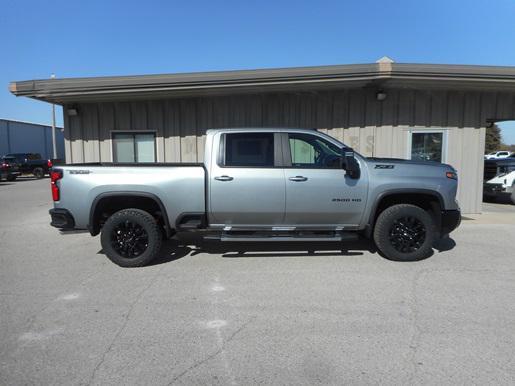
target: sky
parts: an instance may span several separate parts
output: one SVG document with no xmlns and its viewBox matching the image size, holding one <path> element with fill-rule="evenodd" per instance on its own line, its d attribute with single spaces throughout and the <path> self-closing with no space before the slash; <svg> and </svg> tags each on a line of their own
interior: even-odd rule
<svg viewBox="0 0 515 386">
<path fill-rule="evenodd" d="M 16 98 L 6 90 L 10 81 L 47 78 L 53 73 L 58 77 L 104 76 L 320 65 L 362 63 L 370 63 L 387 54 L 397 62 L 496 65 L 515 66 L 515 0 L 409 0 L 391 1 L 351 0 L 329 1 L 321 0 L 197 1 L 67 0 L 61 1 L 0 0 L 0 117 L 43 123 L 51 123 L 51 110 L 48 104 L 26 98 Z M 504 142 L 515 143 L 515 122 L 501 126 Z M 62 113 L 58 109 L 58 122 L 62 124 Z"/>
</svg>

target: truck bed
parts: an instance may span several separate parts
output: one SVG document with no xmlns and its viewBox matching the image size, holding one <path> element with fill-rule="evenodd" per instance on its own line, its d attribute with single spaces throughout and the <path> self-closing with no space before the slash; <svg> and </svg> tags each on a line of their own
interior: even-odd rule
<svg viewBox="0 0 515 386">
<path fill-rule="evenodd" d="M 178 218 L 182 213 L 205 213 L 206 209 L 205 192 L 206 173 L 204 165 L 199 163 L 88 163 L 81 164 L 59 165 L 54 168 L 63 171 L 63 176 L 59 181 L 60 199 L 55 204 L 55 208 L 68 208 L 75 219 L 75 228 L 80 229 L 87 229 L 91 210 L 95 201 L 107 195 L 123 194 L 128 195 L 139 193 L 154 197 L 162 203 L 171 222 Z"/>
</svg>

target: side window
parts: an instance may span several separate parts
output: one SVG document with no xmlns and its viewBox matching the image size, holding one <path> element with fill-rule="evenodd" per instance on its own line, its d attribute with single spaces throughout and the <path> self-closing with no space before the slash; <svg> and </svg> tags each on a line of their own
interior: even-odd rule
<svg viewBox="0 0 515 386">
<path fill-rule="evenodd" d="M 339 147 L 314 135 L 294 133 L 290 133 L 289 136 L 289 142 L 292 167 L 299 168 L 341 168 L 341 151 Z"/>
<path fill-rule="evenodd" d="M 225 143 L 224 166 L 243 167 L 274 167 L 274 133 L 235 133 L 225 135 Z"/>
</svg>

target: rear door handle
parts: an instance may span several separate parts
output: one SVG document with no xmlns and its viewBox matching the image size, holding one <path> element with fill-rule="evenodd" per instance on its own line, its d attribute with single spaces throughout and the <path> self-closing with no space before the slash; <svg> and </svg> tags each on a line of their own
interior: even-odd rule
<svg viewBox="0 0 515 386">
<path fill-rule="evenodd" d="M 290 182 L 291 181 L 300 182 L 307 181 L 308 179 L 307 177 L 301 176 L 296 176 L 294 177 L 289 177 Z"/>
<path fill-rule="evenodd" d="M 221 175 L 223 176 L 218 176 L 214 177 L 215 180 L 222 181 L 229 181 L 233 180 L 233 177 L 225 175 Z"/>
</svg>

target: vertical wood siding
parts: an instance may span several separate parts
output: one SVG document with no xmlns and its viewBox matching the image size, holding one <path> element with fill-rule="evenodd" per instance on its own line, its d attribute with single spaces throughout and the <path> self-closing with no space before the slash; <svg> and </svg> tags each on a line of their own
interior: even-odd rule
<svg viewBox="0 0 515 386">
<path fill-rule="evenodd" d="M 447 130 L 447 161 L 460 172 L 459 200 L 465 213 L 477 213 L 481 211 L 481 199 L 485 127 L 489 119 L 515 119 L 515 94 L 499 92 L 391 89 L 387 90 L 387 99 L 381 102 L 376 101 L 374 89 L 354 89 L 347 90 L 205 97 L 127 102 L 91 103 L 78 105 L 79 116 L 65 117 L 66 161 L 72 163 L 112 160 L 111 133 L 115 130 L 150 130 L 156 132 L 157 162 L 203 162 L 206 130 L 212 128 L 247 127 L 287 127 L 319 129 L 337 138 L 366 156 L 395 157 L 403 158 L 407 157 L 408 129 L 442 128 Z"/>
</svg>

